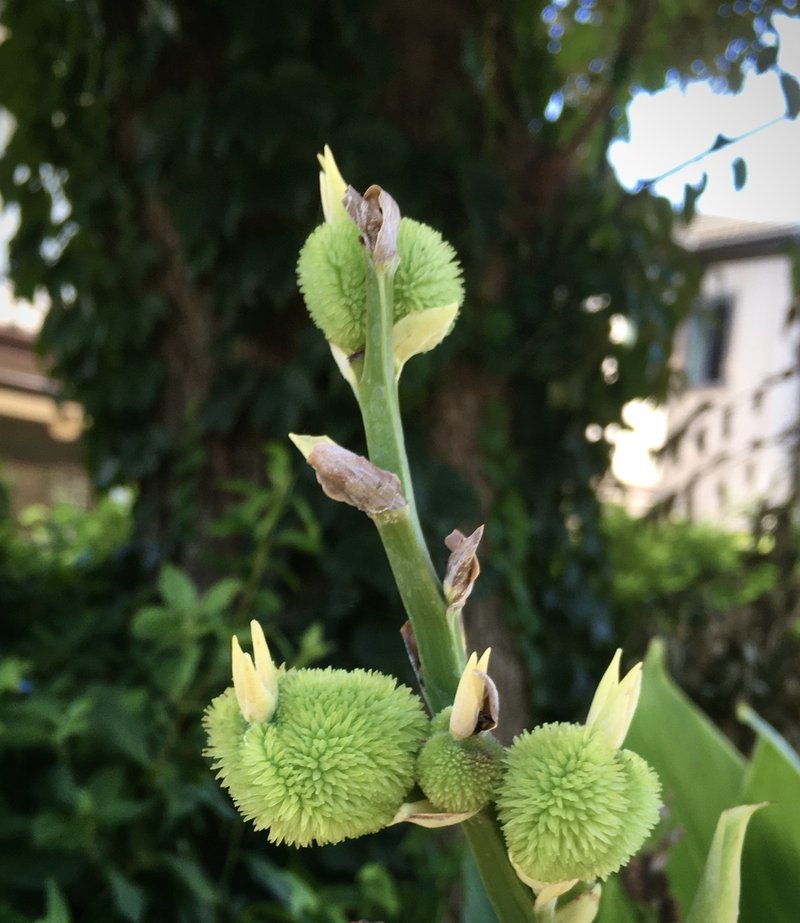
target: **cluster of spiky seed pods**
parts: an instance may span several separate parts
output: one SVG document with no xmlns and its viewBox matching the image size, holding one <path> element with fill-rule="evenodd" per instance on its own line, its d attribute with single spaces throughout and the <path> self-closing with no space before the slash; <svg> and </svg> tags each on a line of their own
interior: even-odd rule
<svg viewBox="0 0 800 923">
<path fill-rule="evenodd" d="M 660 788 L 656 774 L 637 754 L 621 748 L 639 698 L 641 664 L 619 679 L 619 651 L 598 686 L 585 724 L 548 723 L 520 735 L 505 749 L 493 736 L 497 695 L 488 673 L 489 652 L 467 659 L 451 705 L 430 716 L 421 697 L 392 678 L 374 671 L 279 667 L 273 662 L 260 624 L 251 622 L 253 657 L 233 641 L 233 686 L 216 698 L 206 711 L 207 755 L 240 812 L 272 841 L 296 846 L 325 845 L 368 834 L 404 820 L 434 827 L 462 822 L 485 809 L 496 813 L 516 875 L 550 901 L 580 882 L 602 880 L 621 867 L 640 847 L 659 818 Z M 438 344 L 449 333 L 463 299 L 461 271 L 452 248 L 430 227 L 400 216 L 395 202 L 377 186 L 360 195 L 346 186 L 327 147 L 320 177 L 325 222 L 307 239 L 298 261 L 299 284 L 311 317 L 329 342 L 338 366 L 360 400 L 370 297 L 365 259 L 391 268 L 391 294 L 384 303 L 395 384 L 407 359 Z M 355 506 L 374 519 L 401 517 L 409 503 L 398 477 L 333 444 L 327 437 L 291 437 L 313 467 L 326 495 Z M 481 528 L 468 538 L 455 531 L 448 539 L 455 563 L 443 582 L 443 617 L 453 629 L 479 570 L 474 555 Z M 448 635 L 464 657 L 463 632 Z M 509 866 L 500 846 L 500 863 Z"/>
<path fill-rule="evenodd" d="M 636 691 L 634 682 L 616 682 L 617 657 L 603 694 L 608 707 L 595 707 L 588 724 L 548 724 L 522 734 L 505 750 L 489 732 L 463 726 L 465 717 L 480 711 L 489 656 L 469 658 L 453 706 L 428 719 L 421 698 L 392 678 L 373 671 L 275 667 L 259 624 L 252 622 L 254 657 L 244 653 L 234 638 L 234 685 L 213 701 L 205 714 L 208 750 L 221 781 L 245 818 L 266 831 L 270 840 L 297 846 L 321 845 L 376 832 L 399 817 L 414 818 L 402 809 L 417 788 L 427 801 L 424 815 L 443 824 L 461 820 L 495 801 L 512 860 L 524 876 L 540 883 L 605 878 L 630 858 L 658 819 L 659 785 L 654 773 L 639 756 L 616 745 Z"/>
</svg>

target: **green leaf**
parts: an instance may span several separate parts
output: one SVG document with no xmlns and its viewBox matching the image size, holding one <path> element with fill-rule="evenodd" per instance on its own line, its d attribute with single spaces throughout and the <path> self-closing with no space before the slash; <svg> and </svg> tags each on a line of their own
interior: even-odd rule
<svg viewBox="0 0 800 923">
<path fill-rule="evenodd" d="M 45 886 L 46 892 L 46 913 L 44 917 L 37 920 L 36 923 L 71 923 L 72 918 L 63 895 L 58 886 L 53 879 L 48 879 Z"/>
<path fill-rule="evenodd" d="M 162 567 L 158 582 L 158 588 L 165 603 L 170 607 L 182 613 L 190 613 L 197 608 L 198 600 L 196 588 L 187 575 L 173 564 L 167 564 Z"/>
<path fill-rule="evenodd" d="M 740 874 L 740 862 L 746 829 L 752 814 L 764 805 L 748 804 L 728 809 L 720 815 L 701 881 L 685 923 L 736 923 L 739 916 Z M 752 919 L 765 919 L 761 916 Z"/>
<path fill-rule="evenodd" d="M 599 912 L 594 923 L 638 923 L 639 917 L 634 905 L 624 888 L 617 875 L 613 875 L 603 883 Z"/>
<path fill-rule="evenodd" d="M 740 156 L 732 162 L 734 188 L 737 191 L 741 190 L 745 185 L 747 177 L 747 166 L 745 161 Z"/>
<path fill-rule="evenodd" d="M 772 923 L 793 923 L 797 918 L 797 883 L 800 879 L 800 757 L 776 731 L 747 706 L 739 706 L 737 716 L 758 734 L 751 765 L 744 778 L 741 799 L 748 802 L 770 801 L 770 806 L 753 818 L 747 835 L 742 862 L 742 885 L 741 906 L 742 920 L 768 920 Z"/>
<path fill-rule="evenodd" d="M 143 888 L 132 883 L 116 869 L 111 868 L 106 871 L 115 906 L 124 919 L 137 923 L 142 917 L 145 905 L 145 892 Z"/>
<path fill-rule="evenodd" d="M 164 863 L 170 867 L 174 874 L 186 887 L 200 903 L 213 906 L 219 899 L 218 893 L 214 886 L 205 873 L 201 865 L 193 858 L 189 856 L 182 856 L 164 855 Z"/>
<path fill-rule="evenodd" d="M 212 616 L 220 614 L 230 606 L 241 589 L 242 583 L 239 579 L 228 577 L 217 582 L 203 595 L 200 605 L 204 614 Z"/>
<path fill-rule="evenodd" d="M 188 688 L 194 680 L 199 666 L 202 652 L 197 645 L 180 648 L 181 649 L 162 658 L 154 664 L 157 683 L 159 687 L 173 704 L 179 702 Z"/>
<path fill-rule="evenodd" d="M 296 668 L 307 667 L 321 660 L 333 650 L 333 645 L 326 641 L 323 626 L 318 622 L 314 622 L 301 636 L 299 649 L 291 665 Z"/>
<path fill-rule="evenodd" d="M 462 878 L 463 894 L 463 907 L 461 919 L 461 923 L 497 923 L 497 917 L 492 907 L 481 879 L 477 865 L 471 851 L 467 851 L 464 856 Z"/>
<path fill-rule="evenodd" d="M 684 192 L 683 218 L 684 222 L 689 223 L 693 218 L 695 214 L 697 201 L 705 190 L 709 176 L 704 172 L 700 181 L 694 185 L 686 184 Z M 713 146 L 711 150 L 717 149 Z M 720 135 L 717 139 L 719 142 Z"/>
<path fill-rule="evenodd" d="M 800 83 L 792 76 L 786 73 L 782 73 L 780 79 L 781 85 L 786 102 L 786 117 L 793 120 L 800 114 Z"/>
<path fill-rule="evenodd" d="M 26 673 L 30 668 L 30 662 L 16 657 L 8 657 L 0 660 L 0 693 L 9 691 L 18 692 L 22 681 Z"/>
<path fill-rule="evenodd" d="M 175 634 L 175 618 L 170 610 L 162 606 L 147 606 L 139 610 L 132 619 L 131 628 L 134 635 L 138 638 L 155 640 L 164 638 Z"/>
<path fill-rule="evenodd" d="M 244 861 L 253 877 L 273 894 L 278 901 L 294 915 L 315 913 L 320 907 L 320 899 L 314 888 L 293 872 L 279 867 L 263 857 L 250 854 L 246 856 Z"/>
<path fill-rule="evenodd" d="M 365 865 L 358 871 L 357 878 L 365 898 L 374 905 L 381 912 L 394 917 L 402 910 L 394 881 L 384 866 L 378 863 L 373 862 Z"/>
<path fill-rule="evenodd" d="M 654 641 L 651 645 L 645 663 L 641 697 L 625 746 L 638 753 L 650 763 L 659 775 L 671 823 L 683 830 L 683 835 L 672 851 L 667 868 L 673 892 L 684 907 L 688 906 L 699 882 L 717 821 L 722 811 L 738 803 L 744 771 L 744 760 L 712 723 L 672 682 L 665 669 L 664 642 Z"/>
<path fill-rule="evenodd" d="M 756 57 L 756 69 L 757 73 L 761 74 L 775 65 L 777 61 L 778 49 L 777 45 L 762 48 L 758 53 Z"/>
</svg>

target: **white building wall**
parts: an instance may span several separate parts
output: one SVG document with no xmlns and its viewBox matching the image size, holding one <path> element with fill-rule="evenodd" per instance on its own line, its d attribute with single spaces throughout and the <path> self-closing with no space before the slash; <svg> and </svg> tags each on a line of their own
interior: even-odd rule
<svg viewBox="0 0 800 923">
<path fill-rule="evenodd" d="M 718 262 L 707 269 L 701 292 L 707 299 L 730 298 L 732 306 L 720 382 L 688 389 L 668 402 L 668 443 L 662 455 L 659 500 L 674 496 L 673 511 L 700 520 L 712 520 L 735 528 L 746 523 L 747 515 L 760 501 L 779 502 L 786 496 L 800 410 L 800 385 L 796 369 L 798 358 L 798 325 L 788 318 L 792 299 L 791 262 L 787 256 L 771 256 Z M 676 342 L 676 365 L 681 369 L 686 349 L 686 329 Z"/>
</svg>

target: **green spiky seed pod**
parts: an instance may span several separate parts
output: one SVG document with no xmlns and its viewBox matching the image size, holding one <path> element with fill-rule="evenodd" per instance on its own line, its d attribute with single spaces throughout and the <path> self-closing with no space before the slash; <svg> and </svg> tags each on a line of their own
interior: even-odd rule
<svg viewBox="0 0 800 923">
<path fill-rule="evenodd" d="M 542 882 L 603 879 L 618 869 L 639 849 L 658 819 L 660 785 L 654 772 L 638 755 L 613 748 L 607 738 L 582 725 L 558 723 L 545 725 L 517 737 L 505 755 L 507 768 L 497 799 L 498 811 L 511 858 L 528 877 Z"/>
<path fill-rule="evenodd" d="M 245 818 L 253 821 L 255 829 L 267 829 L 270 841 L 298 846 L 335 843 L 379 830 L 391 820 L 414 782 L 415 757 L 429 725 L 418 697 L 390 677 L 364 670 L 305 669 L 288 671 L 280 677 L 276 710 L 268 722 L 250 724 L 241 717 L 232 688 L 213 700 L 203 719 L 208 735 L 207 755 L 212 756 L 218 776 Z"/>
<path fill-rule="evenodd" d="M 454 739 L 446 725 L 452 708 L 447 708 L 433 719 L 432 726 L 435 731 L 423 747 L 417 759 L 417 780 L 424 794 L 436 807 L 449 812 L 467 812 L 480 810 L 493 798 L 502 773 L 503 746 L 488 734 L 477 735 L 461 740 Z"/>
<path fill-rule="evenodd" d="M 366 274 L 365 257 L 356 225 L 347 218 L 338 218 L 315 229 L 306 241 L 300 253 L 297 266 L 299 286 L 312 319 L 328 340 L 350 355 L 364 348 L 366 333 Z M 461 306 L 463 299 L 463 282 L 455 251 L 433 228 L 407 218 L 401 218 L 397 243 L 399 263 L 394 282 L 394 322 L 412 312 L 454 304 Z"/>
<path fill-rule="evenodd" d="M 449 730 L 449 725 L 452 712 L 452 706 L 448 706 L 432 717 L 430 726 L 431 734 Z"/>
</svg>

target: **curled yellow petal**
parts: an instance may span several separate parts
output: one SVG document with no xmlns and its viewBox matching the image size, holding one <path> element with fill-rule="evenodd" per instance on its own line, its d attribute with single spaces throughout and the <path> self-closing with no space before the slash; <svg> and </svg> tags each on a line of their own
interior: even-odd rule
<svg viewBox="0 0 800 923">
<path fill-rule="evenodd" d="M 545 882 L 529 877 L 513 859 L 509 857 L 510 862 L 518 878 L 525 884 L 534 891 L 537 896 L 535 907 L 540 909 L 549 902 L 554 900 L 571 889 L 577 883 L 578 879 L 566 880 L 558 882 Z"/>
<path fill-rule="evenodd" d="M 332 342 L 328 342 L 333 357 L 340 372 L 351 388 L 358 398 L 358 381 L 350 357 L 345 350 L 342 349 Z"/>
<path fill-rule="evenodd" d="M 396 376 L 399 380 L 404 364 L 412 357 L 431 350 L 438 346 L 451 330 L 458 312 L 458 304 L 454 303 L 445 306 L 428 308 L 407 314 L 394 324 L 392 334 L 392 345 Z"/>
<path fill-rule="evenodd" d="M 339 170 L 329 146 L 325 145 L 322 154 L 318 154 L 317 158 L 321 168 L 320 173 L 320 193 L 325 221 L 329 223 L 340 217 L 348 217 L 344 205 L 344 201 L 347 185 Z"/>
<path fill-rule="evenodd" d="M 430 801 L 424 799 L 416 802 L 407 802 L 402 804 L 394 817 L 386 826 L 391 826 L 405 821 L 429 828 L 435 828 L 455 825 L 464 821 L 475 815 L 479 809 L 468 812 L 450 812 L 442 811 L 434 806 Z"/>
<path fill-rule="evenodd" d="M 591 889 L 580 894 L 570 901 L 563 907 L 558 908 L 555 919 L 556 923 L 593 923 L 599 911 L 601 894 L 601 884 L 596 884 Z"/>
<path fill-rule="evenodd" d="M 449 726 L 450 733 L 456 739 L 466 739 L 475 733 L 478 720 L 485 697 L 486 679 L 491 648 L 488 648 L 479 660 L 475 651 L 470 655 L 459 682 L 454 700 Z"/>
</svg>

